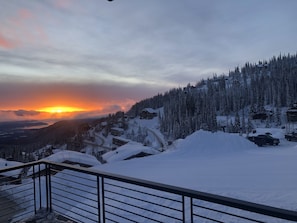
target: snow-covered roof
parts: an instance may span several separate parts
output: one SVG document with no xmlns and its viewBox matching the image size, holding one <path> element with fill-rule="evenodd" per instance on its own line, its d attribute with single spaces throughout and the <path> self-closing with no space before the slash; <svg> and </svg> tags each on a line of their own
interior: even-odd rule
<svg viewBox="0 0 297 223">
<path fill-rule="evenodd" d="M 111 130 L 119 131 L 120 132 L 124 131 L 124 129 L 122 128 L 116 127 L 112 127 Z"/>
<path fill-rule="evenodd" d="M 23 164 L 24 163 L 13 161 L 8 161 L 4 159 L 1 159 L 0 157 L 0 169 L 16 166 Z M 19 177 L 17 176 L 21 173 L 22 169 L 22 168 L 15 170 L 2 173 L 0 175 L 8 177 Z"/>
<path fill-rule="evenodd" d="M 156 113 L 156 110 L 155 110 L 151 108 L 145 108 L 141 111 L 145 111 L 151 113 Z"/>
<path fill-rule="evenodd" d="M 54 162 L 61 163 L 66 161 L 70 161 L 70 162 L 83 164 L 92 166 L 101 164 L 95 157 L 91 155 L 78 152 L 74 151 L 64 150 L 65 151 L 61 151 L 43 159 L 44 160 L 52 161 Z"/>
<path fill-rule="evenodd" d="M 113 139 L 115 139 L 125 142 L 129 142 L 132 141 L 128 139 L 123 137 L 117 136 L 113 136 Z"/>
<path fill-rule="evenodd" d="M 150 154 L 155 154 L 159 153 L 159 152 L 151 147 L 143 146 L 142 144 L 135 142 L 131 142 L 130 140 L 130 142 L 122 146 L 117 148 L 116 150 L 105 153 L 102 157 L 105 160 L 109 163 L 112 162 L 124 160 L 128 158 L 143 152 L 143 153 Z"/>
<path fill-rule="evenodd" d="M 101 122 L 101 126 L 106 126 L 108 124 L 105 120 L 104 122 Z"/>
<path fill-rule="evenodd" d="M 297 108 L 291 108 L 286 111 L 288 112 L 297 112 Z"/>
<path fill-rule="evenodd" d="M 91 155 L 73 151 L 65 150 L 64 151 L 60 151 L 50 156 L 43 159 L 41 160 L 53 161 L 51 162 L 62 163 L 68 161 L 72 162 L 73 163 L 81 164 L 91 166 L 101 165 L 101 164 L 95 157 Z M 28 170 L 28 175 L 31 175 L 33 171 L 33 170 L 31 167 L 29 171 Z M 44 168 L 44 166 L 42 166 L 41 169 L 42 171 Z"/>
</svg>

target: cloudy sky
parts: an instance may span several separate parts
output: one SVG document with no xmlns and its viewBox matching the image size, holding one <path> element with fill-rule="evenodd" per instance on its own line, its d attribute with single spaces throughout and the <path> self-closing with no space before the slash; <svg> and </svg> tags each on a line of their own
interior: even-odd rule
<svg viewBox="0 0 297 223">
<path fill-rule="evenodd" d="M 194 84 L 202 78 L 210 77 L 215 73 L 220 75 L 248 61 L 254 63 L 281 54 L 296 54 L 297 24 L 297 0 L 247 0 L 243 1 L 233 0 L 115 0 L 111 2 L 104 0 L 32 0 L 28 1 L 14 0 L 0 0 L 0 111 L 0 120 L 15 118 L 35 118 L 48 107 L 69 107 L 93 114 L 102 114 L 119 110 L 126 110 L 137 101 L 162 93 L 174 87 L 179 87 L 190 83 Z"/>
</svg>

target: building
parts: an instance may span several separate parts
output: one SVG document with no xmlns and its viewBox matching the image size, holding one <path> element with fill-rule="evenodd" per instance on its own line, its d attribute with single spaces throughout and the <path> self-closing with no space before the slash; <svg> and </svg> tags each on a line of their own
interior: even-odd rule
<svg viewBox="0 0 297 223">
<path fill-rule="evenodd" d="M 124 134 L 124 129 L 115 127 L 111 128 L 110 131 L 111 135 L 116 136 L 120 136 Z"/>
<path fill-rule="evenodd" d="M 151 119 L 157 116 L 157 113 L 154 109 L 150 108 L 146 108 L 142 110 L 140 114 L 140 119 Z"/>
<path fill-rule="evenodd" d="M 297 103 L 294 103 L 292 107 L 289 109 L 288 109 L 286 113 L 287 117 L 287 121 L 290 122 L 297 122 Z"/>
<path fill-rule="evenodd" d="M 119 137 L 113 137 L 112 142 L 113 144 L 118 146 L 122 146 L 128 143 L 129 141 L 130 140 Z"/>
</svg>

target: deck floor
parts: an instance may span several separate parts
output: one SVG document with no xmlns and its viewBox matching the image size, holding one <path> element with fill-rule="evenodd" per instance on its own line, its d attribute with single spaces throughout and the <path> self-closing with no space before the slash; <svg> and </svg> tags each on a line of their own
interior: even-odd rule
<svg viewBox="0 0 297 223">
<path fill-rule="evenodd" d="M 36 215 L 32 217 L 21 222 L 22 223 L 76 223 L 76 222 L 65 217 L 57 214 L 53 212 L 52 213 L 48 212 L 45 210 L 40 210 Z"/>
<path fill-rule="evenodd" d="M 5 196 L 1 196 L 1 193 L 0 195 L 0 207 L 12 207 L 10 208 L 5 208 L 7 209 L 1 208 L 0 209 L 0 222 L 9 222 L 9 220 L 17 213 L 11 209 L 17 209 L 17 204 L 13 201 L 9 199 Z"/>
</svg>

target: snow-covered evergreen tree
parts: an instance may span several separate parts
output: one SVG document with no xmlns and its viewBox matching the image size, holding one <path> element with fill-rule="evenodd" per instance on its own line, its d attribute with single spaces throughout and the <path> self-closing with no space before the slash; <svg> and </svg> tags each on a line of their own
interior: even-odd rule
<svg viewBox="0 0 297 223">
<path fill-rule="evenodd" d="M 195 86 L 188 85 L 183 88 L 174 88 L 169 91 L 151 98 L 141 101 L 134 105 L 128 113 L 133 116 L 137 116 L 143 108 L 150 107 L 154 109 L 164 107 L 164 113 L 161 119 L 161 131 L 169 137 L 176 138 L 184 137 L 201 128 L 216 132 L 217 128 L 216 115 L 236 116 L 236 120 L 232 123 L 227 123 L 226 130 L 235 131 L 235 132 L 244 131 L 250 132 L 252 128 L 250 114 L 262 113 L 266 113 L 265 106 L 269 105 L 277 109 L 274 115 L 274 119 L 278 125 L 281 125 L 280 108 L 289 106 L 297 100 L 297 55 L 280 55 L 268 61 L 259 61 L 257 64 L 247 63 L 241 68 L 237 67 L 232 71 L 230 71 L 228 76 L 224 75 L 220 76 L 215 75 L 211 78 L 197 82 Z M 251 113 L 247 115 L 248 119 L 246 127 L 244 109 L 249 109 Z"/>
</svg>

